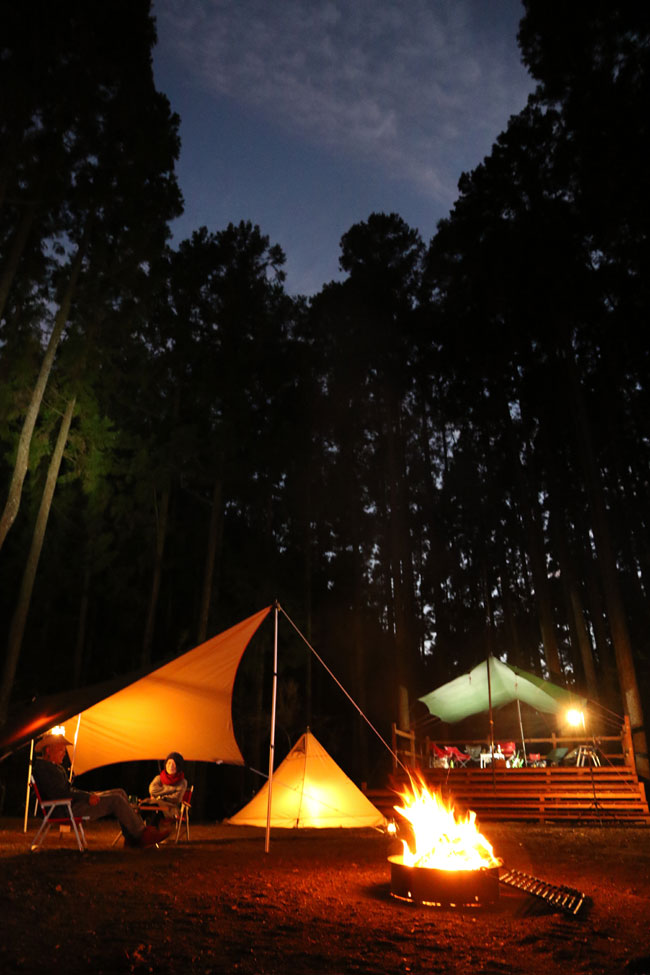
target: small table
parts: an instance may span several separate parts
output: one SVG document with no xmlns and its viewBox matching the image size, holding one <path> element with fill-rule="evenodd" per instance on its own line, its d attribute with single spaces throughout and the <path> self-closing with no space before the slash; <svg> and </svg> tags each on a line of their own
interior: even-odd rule
<svg viewBox="0 0 650 975">
<path fill-rule="evenodd" d="M 159 817 L 164 819 L 173 818 L 173 811 L 170 818 L 170 809 L 172 809 L 169 803 L 165 803 L 154 798 L 150 798 L 140 800 L 135 808 L 145 822 L 153 821 L 154 826 Z"/>
<path fill-rule="evenodd" d="M 495 762 L 495 763 L 502 762 L 505 768 L 505 756 L 499 749 L 495 749 L 493 753 L 489 751 L 480 753 L 480 767 L 483 768 L 492 763 L 493 757 Z"/>
</svg>

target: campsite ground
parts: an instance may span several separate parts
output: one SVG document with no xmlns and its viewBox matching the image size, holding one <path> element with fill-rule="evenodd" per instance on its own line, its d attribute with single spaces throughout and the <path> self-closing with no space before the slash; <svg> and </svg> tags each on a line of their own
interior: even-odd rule
<svg viewBox="0 0 650 975">
<path fill-rule="evenodd" d="M 220 825 L 192 825 L 191 841 L 140 852 L 110 846 L 117 830 L 109 821 L 89 825 L 90 851 L 81 856 L 69 836 L 50 835 L 42 852 L 32 855 L 19 820 L 0 820 L 0 972 L 17 973 L 221 973 L 312 975 L 319 973 L 490 973 L 639 975 L 650 972 L 650 829 L 627 827 L 569 827 L 487 823 L 483 830 L 508 867 L 586 892 L 592 904 L 581 918 L 553 912 L 543 901 L 501 885 L 499 902 L 491 907 L 460 912 L 415 906 L 390 898 L 388 857 L 396 842 L 379 832 L 346 830 L 272 831 L 269 854 L 264 853 L 264 831 Z"/>
</svg>

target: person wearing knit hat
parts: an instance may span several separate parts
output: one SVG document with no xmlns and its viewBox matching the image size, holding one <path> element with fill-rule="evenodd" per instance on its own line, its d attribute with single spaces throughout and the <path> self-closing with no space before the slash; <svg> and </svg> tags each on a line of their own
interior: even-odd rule
<svg viewBox="0 0 650 975">
<path fill-rule="evenodd" d="M 184 771 L 184 758 L 179 752 L 173 751 L 166 756 L 163 770 L 152 781 L 149 786 L 150 798 L 142 803 L 140 807 L 142 811 L 157 809 L 165 818 L 174 818 L 188 785 Z"/>
</svg>

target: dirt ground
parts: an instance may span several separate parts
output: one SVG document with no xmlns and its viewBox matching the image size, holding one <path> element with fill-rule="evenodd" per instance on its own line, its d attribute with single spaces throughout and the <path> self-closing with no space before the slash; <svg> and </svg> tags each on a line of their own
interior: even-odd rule
<svg viewBox="0 0 650 975">
<path fill-rule="evenodd" d="M 398 852 L 395 840 L 380 832 L 348 830 L 272 831 L 269 852 L 265 854 L 264 831 L 221 825 L 192 825 L 190 840 L 142 851 L 110 846 L 117 830 L 110 820 L 89 824 L 89 852 L 79 855 L 72 837 L 52 831 L 40 853 L 29 853 L 35 820 L 25 836 L 19 820 L 0 820 L 0 972 L 13 973 L 250 973 L 254 975 L 315 975 L 322 972 L 391 975 L 406 973 L 528 973 L 650 975 L 650 829 L 627 827 L 568 827 L 486 823 L 482 830 L 506 866 L 586 893 L 590 904 L 577 918 L 550 908 L 545 901 L 500 884 L 498 901 L 492 906 L 461 910 L 418 906 L 391 898 L 389 854 Z"/>
</svg>

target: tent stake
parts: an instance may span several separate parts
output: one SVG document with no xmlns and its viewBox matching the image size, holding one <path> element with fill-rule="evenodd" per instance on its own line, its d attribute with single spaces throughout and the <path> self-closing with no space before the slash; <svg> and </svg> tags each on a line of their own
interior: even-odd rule
<svg viewBox="0 0 650 975">
<path fill-rule="evenodd" d="M 272 701 L 269 758 L 268 789 L 267 810 L 267 820 L 265 840 L 265 852 L 268 853 L 270 846 L 270 833 L 272 790 L 272 784 L 274 764 L 275 732 L 277 692 L 278 662 L 278 604 L 276 600 L 274 604 L 274 648 L 273 671 Z"/>
</svg>

